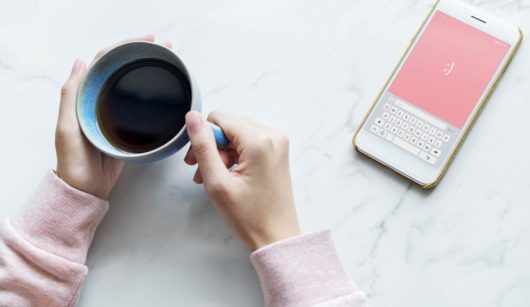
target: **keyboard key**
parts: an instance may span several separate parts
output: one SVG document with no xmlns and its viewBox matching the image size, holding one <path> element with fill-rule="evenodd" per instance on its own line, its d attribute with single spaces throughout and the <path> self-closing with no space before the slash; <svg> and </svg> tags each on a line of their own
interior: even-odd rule
<svg viewBox="0 0 530 307">
<path fill-rule="evenodd" d="M 394 144 L 407 151 L 414 155 L 416 155 L 418 154 L 420 150 L 417 148 L 402 140 L 398 138 L 394 138 L 393 141 Z"/>
<path fill-rule="evenodd" d="M 422 128 L 424 131 L 429 131 L 430 129 L 430 125 L 426 123 L 425 123 Z"/>
<path fill-rule="evenodd" d="M 431 125 L 435 125 L 444 131 L 447 127 L 447 125 L 438 119 L 419 109 L 415 107 L 410 104 L 405 102 L 398 99 L 396 99 L 395 105 L 404 110 L 416 116 L 417 118 L 422 119 L 427 122 Z"/>
<path fill-rule="evenodd" d="M 403 116 L 403 120 L 408 121 L 409 121 L 410 117 L 411 116 L 407 113 L 406 112 Z"/>
<path fill-rule="evenodd" d="M 414 134 L 416 137 L 420 138 L 422 135 L 422 131 L 419 129 L 417 129 Z"/>
<path fill-rule="evenodd" d="M 425 142 L 421 140 L 418 140 L 417 144 L 416 144 L 419 148 L 423 148 L 425 144 Z"/>
<path fill-rule="evenodd" d="M 437 129 L 435 127 L 431 127 L 430 131 L 429 129 L 429 134 L 434 135 L 436 134 Z"/>
<path fill-rule="evenodd" d="M 389 111 L 391 109 L 391 105 L 388 103 L 386 103 L 383 108 L 385 111 Z"/>
<path fill-rule="evenodd" d="M 403 122 L 401 126 L 404 130 L 407 130 L 409 128 L 409 124 L 407 122 Z"/>
<path fill-rule="evenodd" d="M 437 137 L 435 138 L 441 139 L 442 139 L 442 138 L 444 134 L 442 131 L 438 130 L 435 135 Z"/>
<path fill-rule="evenodd" d="M 372 125 L 370 128 L 370 131 L 376 134 L 378 133 L 379 129 L 380 128 L 376 125 Z"/>
<path fill-rule="evenodd" d="M 398 111 L 396 113 L 399 118 L 401 118 L 402 117 L 404 112 L 403 111 L 398 109 Z"/>
<path fill-rule="evenodd" d="M 380 129 L 378 133 L 378 135 L 384 138 L 386 137 L 388 133 L 387 132 L 386 130 L 382 129 Z"/>
<path fill-rule="evenodd" d="M 392 141 L 393 137 L 393 135 L 392 134 L 388 134 L 386 137 L 386 140 L 390 142 Z"/>
<path fill-rule="evenodd" d="M 425 141 L 429 138 L 429 135 L 427 133 L 424 133 L 421 135 L 421 139 Z"/>
<path fill-rule="evenodd" d="M 405 141 L 409 141 L 410 140 L 412 136 L 408 133 L 405 133 L 404 137 L 403 137 Z"/>
<path fill-rule="evenodd" d="M 377 117 L 375 121 L 374 121 L 376 125 L 380 126 L 384 126 L 382 125 L 386 122 L 384 120 L 378 117 L 378 119 Z"/>
<path fill-rule="evenodd" d="M 410 143 L 414 145 L 417 143 L 418 139 L 415 137 L 411 137 L 410 142 Z"/>
<path fill-rule="evenodd" d="M 402 130 L 399 130 L 397 134 L 398 137 L 403 138 L 405 134 L 406 133 Z"/>
<path fill-rule="evenodd" d="M 394 123 L 396 119 L 396 117 L 391 115 L 389 119 L 389 121 L 390 123 Z"/>
<path fill-rule="evenodd" d="M 395 122 L 395 126 L 396 125 L 399 127 L 401 127 L 402 123 L 403 123 L 401 119 L 398 118 Z"/>
<path fill-rule="evenodd" d="M 442 146 L 442 142 L 440 140 L 436 140 L 434 144 L 435 147 L 440 148 Z"/>
<path fill-rule="evenodd" d="M 444 137 L 443 135 L 442 139 L 444 142 L 448 142 L 450 140 L 450 136 L 448 134 L 444 134 Z"/>
<path fill-rule="evenodd" d="M 408 131 L 410 133 L 414 133 L 416 130 L 417 129 L 413 126 L 409 126 Z"/>
<path fill-rule="evenodd" d="M 412 125 L 416 125 L 415 124 L 417 120 L 415 117 L 411 116 L 410 120 L 409 121 Z"/>
<path fill-rule="evenodd" d="M 390 131 L 392 132 L 390 133 L 397 134 L 398 130 L 399 131 L 398 127 L 394 126 L 393 126 Z"/>
<path fill-rule="evenodd" d="M 386 113 L 383 113 L 382 117 L 384 120 L 388 120 L 388 119 L 390 115 L 388 112 L 384 112 Z"/>
<path fill-rule="evenodd" d="M 441 154 L 441 150 L 437 148 L 433 148 L 431 152 L 432 155 L 436 157 L 439 157 Z"/>
<path fill-rule="evenodd" d="M 437 140 L 432 136 L 431 135 L 428 139 L 428 143 L 433 144 L 435 144 L 433 143 Z"/>
<path fill-rule="evenodd" d="M 384 123 L 384 129 L 388 130 L 391 129 L 392 125 L 390 123 L 386 123 L 385 125 Z"/>
<path fill-rule="evenodd" d="M 416 127 L 421 128 L 423 126 L 424 122 L 420 120 L 419 119 L 416 123 Z"/>
<path fill-rule="evenodd" d="M 429 152 L 431 150 L 432 146 L 431 144 L 426 143 L 423 147 L 423 149 L 427 152 Z"/>
<path fill-rule="evenodd" d="M 423 160 L 433 165 L 436 163 L 437 159 L 433 156 L 422 151 L 421 153 L 420 151 L 419 157 Z"/>
<path fill-rule="evenodd" d="M 390 113 L 395 114 L 397 112 L 397 108 L 395 106 L 391 106 L 390 109 Z"/>
</svg>

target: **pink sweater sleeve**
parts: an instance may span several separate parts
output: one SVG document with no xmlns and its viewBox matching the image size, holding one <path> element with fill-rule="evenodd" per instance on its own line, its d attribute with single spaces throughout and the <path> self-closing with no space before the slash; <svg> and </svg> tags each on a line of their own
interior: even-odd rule
<svg viewBox="0 0 530 307">
<path fill-rule="evenodd" d="M 266 246 L 254 252 L 251 256 L 251 260 L 256 270 L 263 289 L 266 306 L 353 306 L 358 307 L 366 305 L 366 296 L 356 288 L 344 269 L 338 256 L 329 230 L 302 235 Z"/>
<path fill-rule="evenodd" d="M 17 215 L 2 223 L 0 231 L 0 306 L 75 306 L 79 296 L 79 292 L 88 271 L 84 263 L 96 228 L 108 209 L 108 202 L 70 187 L 53 173 L 50 172 L 25 208 Z"/>
<path fill-rule="evenodd" d="M 108 202 L 77 190 L 69 186 L 54 174 L 50 172 L 25 208 L 16 216 L 5 221 L 0 227 L 0 306 L 76 306 L 81 287 L 88 271 L 85 264 L 86 255 L 96 229 L 108 209 Z M 348 277 L 338 257 L 329 231 L 321 231 L 278 242 L 255 251 L 251 256 L 251 260 L 258 274 L 263 289 L 266 306 L 363 306 L 366 300 L 364 295 L 356 288 Z"/>
</svg>

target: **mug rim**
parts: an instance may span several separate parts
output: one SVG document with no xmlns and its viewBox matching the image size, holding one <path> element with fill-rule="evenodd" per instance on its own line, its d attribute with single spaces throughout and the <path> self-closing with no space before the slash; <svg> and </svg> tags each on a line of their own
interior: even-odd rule
<svg viewBox="0 0 530 307">
<path fill-rule="evenodd" d="M 154 149 L 144 152 L 137 153 L 129 152 L 115 146 L 106 138 L 105 134 L 101 132 L 103 136 L 112 147 L 121 154 L 118 155 L 113 152 L 109 152 L 107 149 L 97 145 L 81 120 L 82 115 L 81 114 L 82 94 L 89 76 L 93 72 L 94 66 L 112 51 L 119 47 L 134 44 L 145 44 L 163 48 L 170 52 L 181 62 L 188 81 L 190 83 L 191 97 L 191 101 L 189 111 L 200 109 L 200 96 L 197 84 L 191 73 L 184 63 L 183 59 L 176 54 L 173 50 L 165 46 L 153 42 L 143 41 L 132 41 L 130 42 L 122 43 L 115 45 L 111 48 L 103 53 L 97 60 L 92 62 L 87 70 L 85 76 L 81 82 L 76 95 L 76 115 L 78 122 L 83 134 L 92 145 L 105 154 L 112 157 L 125 160 L 147 160 L 144 158 L 151 158 L 157 154 L 164 152 L 166 150 L 179 140 L 186 136 L 186 124 L 168 141 L 162 145 Z M 102 131 L 96 118 L 96 124 L 99 130 Z"/>
</svg>

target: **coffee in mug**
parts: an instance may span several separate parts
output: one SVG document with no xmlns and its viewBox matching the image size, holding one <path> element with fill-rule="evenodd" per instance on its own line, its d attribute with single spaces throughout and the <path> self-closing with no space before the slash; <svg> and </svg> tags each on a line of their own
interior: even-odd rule
<svg viewBox="0 0 530 307">
<path fill-rule="evenodd" d="M 94 146 L 107 155 L 127 161 L 148 162 L 156 161 L 167 157 L 184 147 L 189 141 L 185 125 L 185 114 L 190 111 L 201 111 L 202 107 L 199 90 L 196 82 L 182 60 L 171 49 L 149 42 L 131 42 L 116 46 L 105 53 L 90 67 L 85 78 L 80 85 L 77 96 L 77 116 L 81 129 L 86 137 Z M 216 142 L 221 147 L 228 147 L 228 140 L 220 128 L 211 124 Z"/>
</svg>

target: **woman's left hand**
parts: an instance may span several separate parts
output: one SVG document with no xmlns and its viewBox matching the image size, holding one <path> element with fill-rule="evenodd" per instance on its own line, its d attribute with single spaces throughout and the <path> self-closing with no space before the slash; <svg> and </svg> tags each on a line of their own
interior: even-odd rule
<svg viewBox="0 0 530 307">
<path fill-rule="evenodd" d="M 80 60 L 75 60 L 70 76 L 63 86 L 61 92 L 61 99 L 55 139 L 57 158 L 57 167 L 56 172 L 58 176 L 72 187 L 103 199 L 107 199 L 115 184 L 122 170 L 124 162 L 105 155 L 88 142 L 82 133 L 77 120 L 76 111 L 76 97 L 79 86 L 87 71 L 86 65 Z M 154 35 L 147 35 L 143 36 L 130 38 L 119 43 L 124 43 L 132 41 L 145 41 L 154 42 Z M 100 50 L 96 55 L 95 61 L 112 47 Z M 171 47 L 169 43 L 163 43 L 167 47 Z"/>
</svg>

